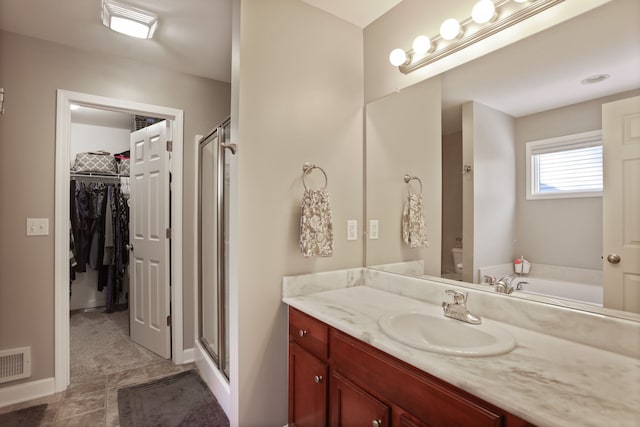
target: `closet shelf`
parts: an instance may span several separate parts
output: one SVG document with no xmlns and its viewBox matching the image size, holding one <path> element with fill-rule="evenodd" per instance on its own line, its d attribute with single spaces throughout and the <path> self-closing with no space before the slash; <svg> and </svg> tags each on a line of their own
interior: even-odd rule
<svg viewBox="0 0 640 427">
<path fill-rule="evenodd" d="M 71 172 L 70 177 L 76 180 L 85 180 L 95 182 L 120 182 L 120 178 L 129 178 L 129 175 L 113 174 L 109 174 L 89 172 Z"/>
</svg>

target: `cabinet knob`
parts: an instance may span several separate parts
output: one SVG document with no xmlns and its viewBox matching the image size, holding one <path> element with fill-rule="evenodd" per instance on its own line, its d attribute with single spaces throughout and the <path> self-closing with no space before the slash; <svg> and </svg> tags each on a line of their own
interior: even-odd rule
<svg viewBox="0 0 640 427">
<path fill-rule="evenodd" d="M 372 423 L 372 427 L 382 427 L 383 425 L 382 420 L 373 420 Z"/>
<path fill-rule="evenodd" d="M 323 379 L 323 377 L 318 375 L 317 374 L 314 378 L 314 382 L 317 384 L 318 384 L 322 383 Z"/>
<path fill-rule="evenodd" d="M 299 330 L 299 336 L 301 337 L 305 337 L 307 335 L 307 331 L 305 330 Z"/>
</svg>

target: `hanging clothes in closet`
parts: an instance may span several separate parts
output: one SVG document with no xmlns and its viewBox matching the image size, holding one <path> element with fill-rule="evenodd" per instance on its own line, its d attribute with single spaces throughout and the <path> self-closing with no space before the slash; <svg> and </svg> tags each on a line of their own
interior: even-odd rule
<svg viewBox="0 0 640 427">
<path fill-rule="evenodd" d="M 106 312 L 112 312 L 123 290 L 123 285 L 128 259 L 127 245 L 129 240 L 128 225 L 129 221 L 128 194 L 122 191 L 120 184 L 93 182 L 83 182 L 86 178 L 82 181 L 71 180 L 70 208 L 72 243 L 72 258 L 75 262 L 71 269 L 71 280 L 75 279 L 75 274 L 85 272 L 89 268 L 98 271 L 97 290 L 106 293 Z"/>
</svg>

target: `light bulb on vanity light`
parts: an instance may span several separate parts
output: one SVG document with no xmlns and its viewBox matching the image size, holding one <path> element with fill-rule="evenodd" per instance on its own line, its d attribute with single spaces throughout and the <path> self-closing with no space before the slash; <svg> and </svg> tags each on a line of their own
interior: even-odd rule
<svg viewBox="0 0 640 427">
<path fill-rule="evenodd" d="M 389 56 L 389 61 L 392 65 L 397 66 L 399 66 L 405 64 L 408 60 L 408 56 L 404 50 L 399 48 L 395 48 L 397 49 L 392 50 Z"/>
<path fill-rule="evenodd" d="M 420 35 L 414 39 L 412 47 L 414 52 L 419 55 L 423 55 L 433 51 L 433 46 L 428 36 Z"/>
<path fill-rule="evenodd" d="M 446 19 L 442 24 L 440 28 L 440 33 L 441 37 L 445 40 L 452 40 L 458 38 L 462 36 L 462 31 L 460 23 L 455 18 Z"/>
<path fill-rule="evenodd" d="M 479 0 L 474 6 L 472 10 L 472 17 L 473 21 L 479 24 L 483 24 L 488 22 L 493 21 L 497 18 L 496 8 L 492 0 Z"/>
</svg>

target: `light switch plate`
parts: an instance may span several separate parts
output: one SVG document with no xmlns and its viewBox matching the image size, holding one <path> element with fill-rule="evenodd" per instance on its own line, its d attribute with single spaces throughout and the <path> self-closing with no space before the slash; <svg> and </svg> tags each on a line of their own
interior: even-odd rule
<svg viewBox="0 0 640 427">
<path fill-rule="evenodd" d="M 371 219 L 369 225 L 369 237 L 372 241 L 379 238 L 379 221 L 376 219 Z"/>
<path fill-rule="evenodd" d="M 348 220 L 347 223 L 347 239 L 348 241 L 352 241 L 357 240 L 357 220 Z"/>
<path fill-rule="evenodd" d="M 26 223 L 26 236 L 45 236 L 49 234 L 49 218 L 27 218 Z"/>
</svg>

